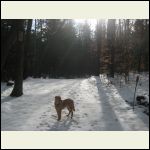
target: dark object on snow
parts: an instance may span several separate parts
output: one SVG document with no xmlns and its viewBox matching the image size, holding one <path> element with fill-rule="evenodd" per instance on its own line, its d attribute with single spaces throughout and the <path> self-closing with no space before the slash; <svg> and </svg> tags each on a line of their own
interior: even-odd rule
<svg viewBox="0 0 150 150">
<path fill-rule="evenodd" d="M 146 107 L 150 104 L 146 101 L 146 97 L 144 96 L 137 96 L 136 98 L 137 104 L 146 106 Z"/>
<path fill-rule="evenodd" d="M 7 86 L 11 86 L 14 85 L 14 82 L 8 81 L 7 84 Z"/>
</svg>

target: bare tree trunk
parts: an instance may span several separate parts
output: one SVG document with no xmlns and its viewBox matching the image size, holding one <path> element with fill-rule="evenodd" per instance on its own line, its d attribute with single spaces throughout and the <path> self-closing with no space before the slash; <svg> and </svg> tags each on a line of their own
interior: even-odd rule
<svg viewBox="0 0 150 150">
<path fill-rule="evenodd" d="M 110 52 L 111 59 L 110 66 L 110 76 L 114 78 L 114 68 L 115 66 L 114 61 L 115 57 L 114 59 L 115 55 L 115 19 L 110 19 L 108 20 L 107 33 L 108 45 Z"/>
<path fill-rule="evenodd" d="M 98 76 L 101 72 L 101 66 L 100 68 L 101 64 L 100 61 L 101 63 L 101 46 L 102 38 L 101 40 L 102 36 L 101 38 L 102 30 L 101 31 L 102 26 L 101 28 L 102 25 L 100 21 L 98 21 L 97 24 L 97 60 L 98 58 L 97 62 L 98 62 L 97 74 Z"/>
<path fill-rule="evenodd" d="M 115 65 L 114 64 L 114 59 L 115 55 L 114 52 L 115 54 L 114 50 L 114 46 L 112 46 L 111 49 L 111 59 L 110 72 L 110 76 L 114 78 L 114 69 Z"/>
<path fill-rule="evenodd" d="M 137 69 L 140 74 L 141 70 L 141 49 L 140 52 L 138 59 L 138 69 Z"/>
<path fill-rule="evenodd" d="M 25 39 L 25 49 L 24 47 L 25 51 L 24 56 L 25 54 L 24 61 L 24 78 L 25 78 L 29 75 L 30 69 L 31 68 L 30 65 L 31 65 L 30 62 L 31 58 L 30 53 L 31 53 L 30 48 L 30 41 L 31 31 L 32 23 L 32 19 L 28 19 L 27 29 Z"/>
<path fill-rule="evenodd" d="M 15 74 L 15 82 L 14 87 L 11 94 L 10 95 L 14 97 L 17 97 L 22 95 L 23 93 L 23 63 L 24 47 L 24 20 L 18 20 L 16 21 L 17 31 L 17 44 L 16 48 L 17 46 L 16 55 L 16 66 L 15 71 L 16 69 Z"/>
<path fill-rule="evenodd" d="M 38 68 L 37 63 L 37 38 L 36 40 L 37 36 L 36 38 L 37 32 L 37 19 L 35 19 L 35 23 L 34 24 L 35 28 L 34 32 L 35 32 L 34 47 L 34 74 L 33 72 L 35 78 L 36 76 L 37 78 L 37 72 Z"/>
<path fill-rule="evenodd" d="M 9 37 L 5 43 L 4 47 L 1 51 L 1 72 L 2 72 L 6 62 L 7 58 L 8 55 L 10 50 L 15 43 L 16 43 L 17 39 L 17 34 L 15 25 L 15 23 L 16 25 L 15 20 L 13 20 L 13 25 L 12 30 Z M 4 44 L 3 42 L 2 44 Z"/>
</svg>

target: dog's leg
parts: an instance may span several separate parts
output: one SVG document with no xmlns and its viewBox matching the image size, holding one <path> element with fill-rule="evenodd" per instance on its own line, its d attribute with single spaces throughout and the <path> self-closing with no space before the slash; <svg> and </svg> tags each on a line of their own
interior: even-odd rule
<svg viewBox="0 0 150 150">
<path fill-rule="evenodd" d="M 68 118 L 71 112 L 70 110 L 69 113 L 67 114 Z"/>
<path fill-rule="evenodd" d="M 73 116 L 73 109 L 71 112 L 71 120 Z"/>
<path fill-rule="evenodd" d="M 61 120 L 61 110 L 57 110 L 58 120 L 58 121 Z"/>
<path fill-rule="evenodd" d="M 67 108 L 69 112 L 67 116 L 69 117 L 69 116 L 71 112 L 71 111 L 70 107 L 67 107 Z"/>
</svg>

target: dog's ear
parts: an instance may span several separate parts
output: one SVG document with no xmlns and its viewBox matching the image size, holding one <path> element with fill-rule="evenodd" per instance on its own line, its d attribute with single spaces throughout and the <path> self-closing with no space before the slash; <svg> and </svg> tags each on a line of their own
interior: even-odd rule
<svg viewBox="0 0 150 150">
<path fill-rule="evenodd" d="M 61 97 L 59 96 L 55 96 L 55 99 L 57 99 L 61 100 Z"/>
</svg>

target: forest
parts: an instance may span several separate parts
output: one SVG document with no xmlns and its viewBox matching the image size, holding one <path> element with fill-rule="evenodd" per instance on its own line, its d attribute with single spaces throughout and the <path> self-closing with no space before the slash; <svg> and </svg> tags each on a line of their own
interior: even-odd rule
<svg viewBox="0 0 150 150">
<path fill-rule="evenodd" d="M 95 30 L 91 30 L 91 23 L 87 20 L 78 24 L 72 19 L 7 19 L 3 19 L 1 22 L 1 69 L 2 81 L 6 81 L 13 80 L 15 83 L 14 89 L 11 95 L 14 96 L 19 96 L 23 94 L 22 81 L 28 77 L 40 78 L 41 77 L 56 78 L 63 77 L 68 78 L 85 77 L 93 75 L 98 75 L 105 72 L 109 77 L 114 77 L 115 72 L 124 76 L 127 83 L 129 72 L 133 71 L 138 72 L 149 71 L 149 19 L 102 19 L 96 20 Z"/>
</svg>

